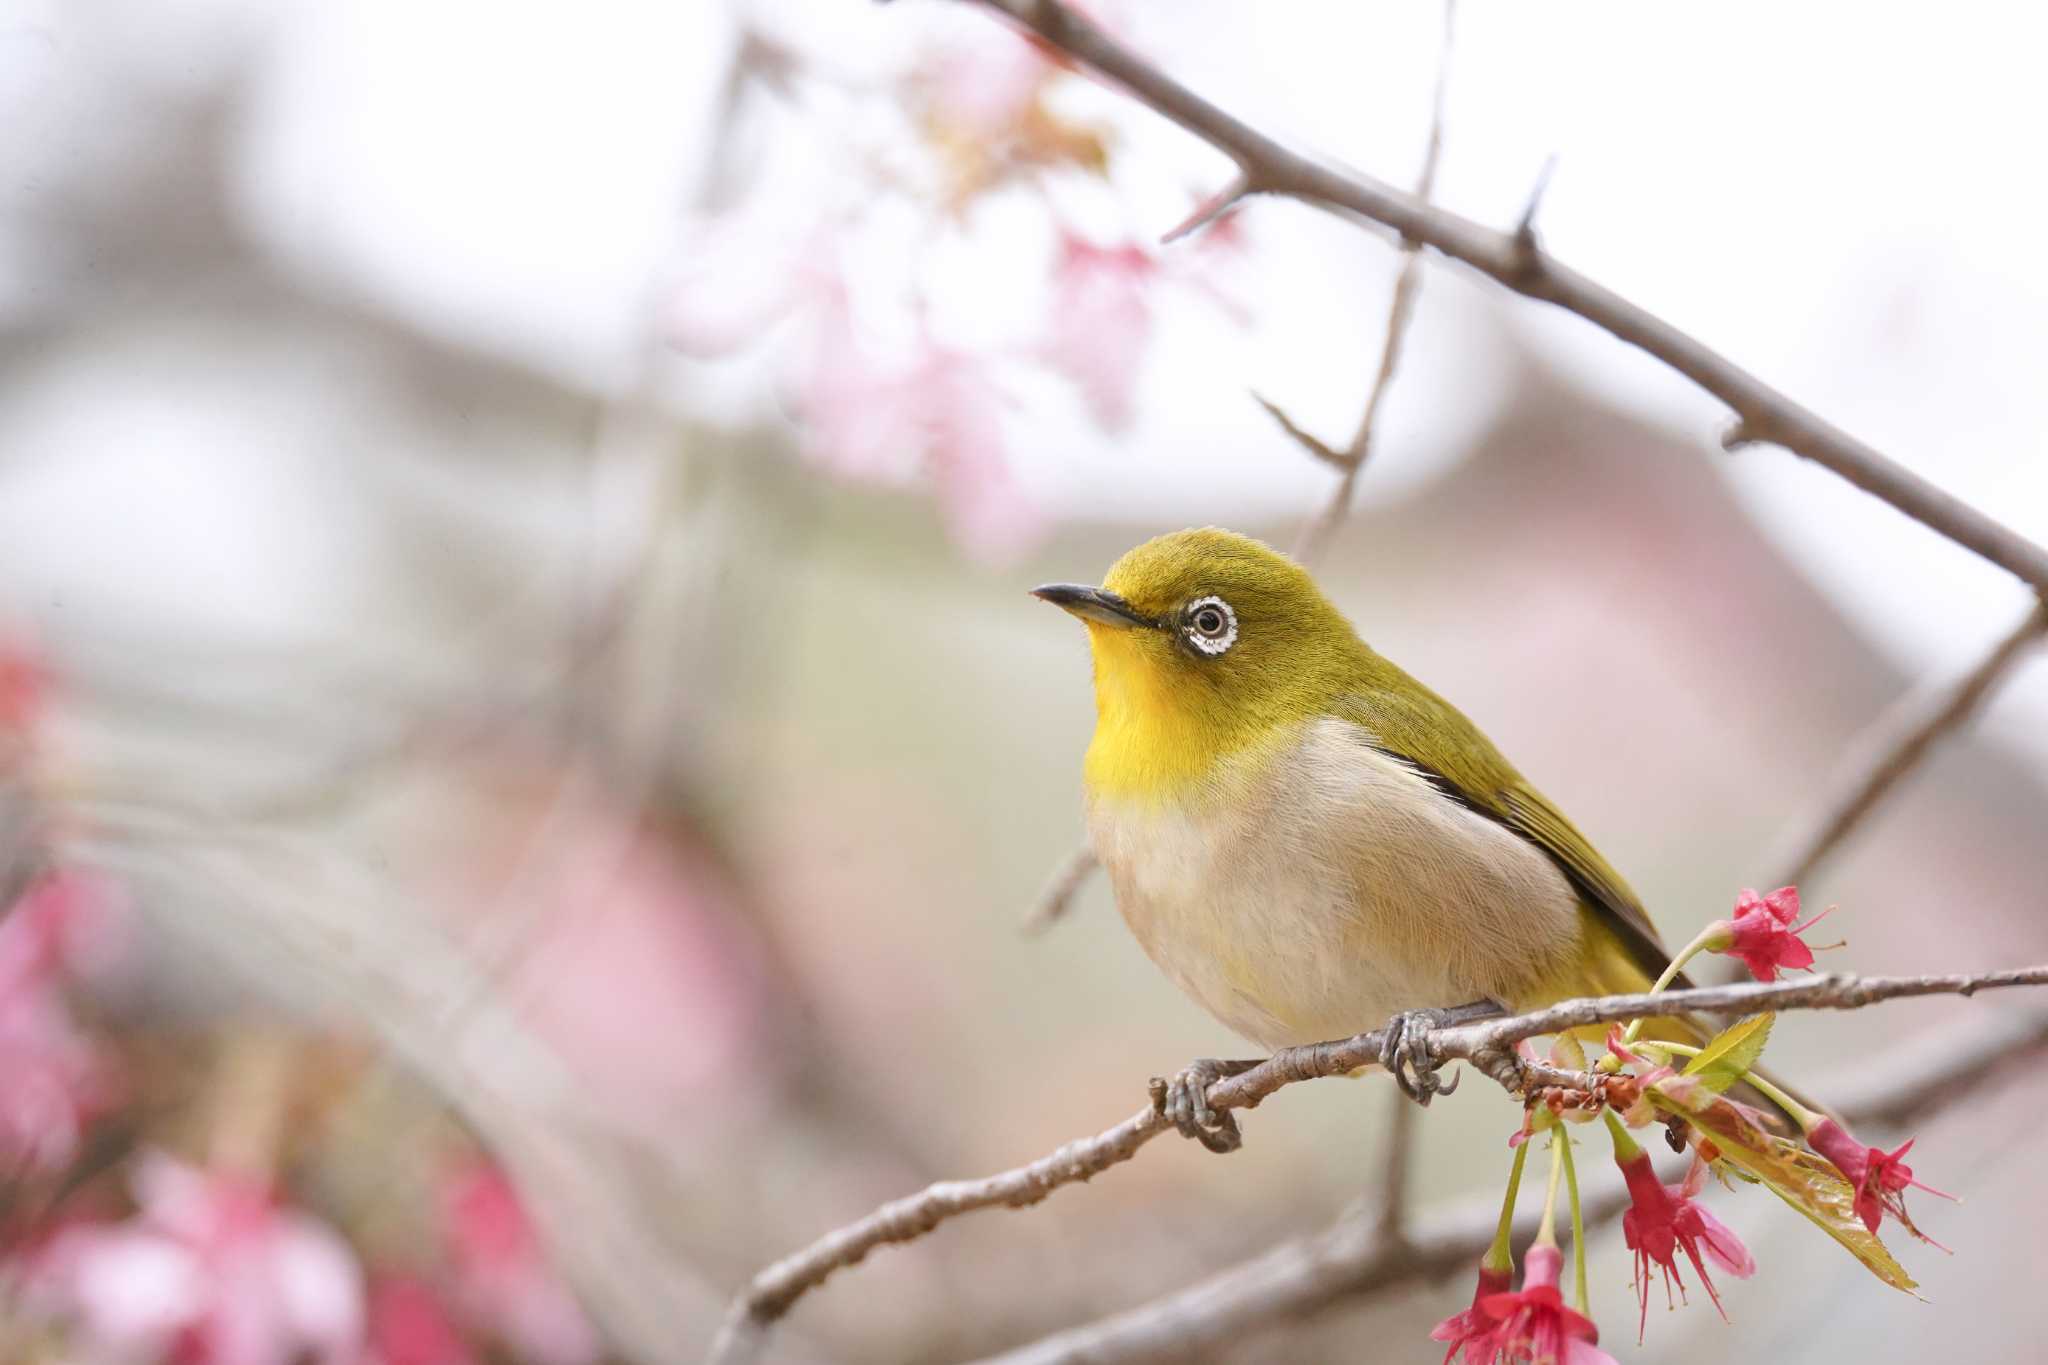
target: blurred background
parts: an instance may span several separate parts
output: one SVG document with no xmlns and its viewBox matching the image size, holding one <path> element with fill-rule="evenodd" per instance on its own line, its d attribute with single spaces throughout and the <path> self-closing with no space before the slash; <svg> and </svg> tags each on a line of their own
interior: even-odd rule
<svg viewBox="0 0 2048 1365">
<path fill-rule="evenodd" d="M 52 1362 L 642 1362 L 696 1359 L 729 1296 L 759 1265 L 924 1182 L 1013 1166 L 1131 1113 L 1150 1075 L 1245 1050 L 1153 971 L 1096 882 L 1047 934 L 1019 932 L 1038 889 L 1080 838 L 1079 761 L 1093 717 L 1083 634 L 1024 589 L 1095 576 L 1140 538 L 1214 521 L 1289 544 L 1334 484 L 1252 401 L 1256 390 L 1338 445 L 1363 406 L 1399 258 L 1388 243 L 1290 204 L 1257 203 L 1171 249 L 1157 239 L 1228 175 L 1220 158 L 963 6 L 934 0 L 597 0 L 587 3 L 0 0 L 0 902 L 0 1358 Z M 1912 687 L 1962 673 L 2028 606 L 2008 576 L 1776 448 L 1722 454 L 1718 405 L 1602 333 L 1432 263 L 1370 465 L 1320 575 L 1369 640 L 1464 707 L 1627 873 L 1675 942 L 1775 875 L 1854 735 Z M 1438 198 L 1481 221 L 1510 223 L 1554 155 L 1540 223 L 1548 247 L 2027 535 L 2048 537 L 2048 294 L 2037 17 L 1986 3 L 1891 27 L 1861 6 L 1465 5 L 1456 16 Z M 795 1310 L 769 1353 L 787 1361 L 952 1362 L 1129 1306 L 1324 1222 L 1375 1178 L 1389 1087 L 1372 1080 L 1297 1087 L 1259 1109 L 1228 1165 L 1178 1140 L 1030 1211 L 978 1214 L 843 1274 Z M 1957 1254 L 1902 1248 L 1931 1304 L 1887 1292 L 1755 1191 L 1716 1205 L 1758 1254 L 1760 1277 L 1652 1324 L 1643 1359 L 2031 1358 L 2047 1325 L 2038 1070 L 1952 1110 L 1921 1132 L 1917 1168 L 1969 1201 L 1922 1218 Z M 1874 972 L 1989 968 L 2043 959 L 2048 666 L 2023 671 L 1803 888 L 1851 942 L 1827 964 Z M 1423 156 L 1445 20 L 1437 4 L 1103 3 L 1092 8 L 1141 51 L 1262 127 L 1404 184 Z M 1463 1275 L 1260 1330 L 1216 1361 L 1434 1360 L 1428 1327 L 1463 1302 Z M 1773 1053 L 1814 1087 L 2009 998 L 1786 1019 Z M 1424 1115 L 1415 1187 L 1423 1205 L 1499 1187 L 1514 1109 L 1478 1084 Z M 1594 1246 L 1595 1307 L 1626 1360 L 1627 1257 L 1611 1230 Z"/>
</svg>

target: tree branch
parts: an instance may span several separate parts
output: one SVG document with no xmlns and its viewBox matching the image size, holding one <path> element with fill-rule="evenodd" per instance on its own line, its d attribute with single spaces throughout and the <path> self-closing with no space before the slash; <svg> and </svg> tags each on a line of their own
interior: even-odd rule
<svg viewBox="0 0 2048 1365">
<path fill-rule="evenodd" d="M 1785 851 L 1772 857 L 1767 865 L 1785 869 L 1772 885 L 1795 885 L 1805 881 L 1906 775 L 1919 765 L 1943 737 L 1962 726 L 2048 632 L 2048 599 L 2043 599 L 1960 682 L 1931 692 L 1917 690 L 1902 698 L 1868 729 L 1831 783 L 1833 793 L 1810 823 L 1785 842 Z"/>
<path fill-rule="evenodd" d="M 982 1365 L 1133 1365 L 1137 1362 L 1184 1360 L 1266 1323 L 1298 1319 L 1349 1298 L 1401 1284 L 1436 1278 L 1474 1265 L 1495 1231 L 1497 1200 L 1466 1201 L 1439 1214 L 1405 1238 L 1389 1236 L 1359 1213 L 1341 1217 L 1320 1232 L 1293 1239 L 1155 1300 L 978 1362 Z M 2048 1049 L 2048 1013 L 2037 1013 L 1958 1031 L 1901 1055 L 1889 1053 L 1864 1077 L 1836 1087 L 1837 1108 L 1852 1125 L 1898 1123 L 1952 1102 L 1998 1071 Z M 1587 1191 L 1584 1214 L 1589 1225 L 1614 1217 L 1627 1205 L 1626 1189 L 1618 1185 Z M 1534 1234 L 1533 1213 L 1517 1229 L 1518 1240 Z"/>
<path fill-rule="evenodd" d="M 1032 1163 L 984 1179 L 940 1182 L 884 1206 L 760 1271 L 737 1296 L 711 1349 L 710 1360 L 720 1365 L 752 1360 L 765 1328 L 839 1268 L 856 1264 L 878 1246 L 915 1240 L 962 1213 L 995 1206 L 1026 1207 L 1063 1185 L 1088 1179 L 1134 1156 L 1140 1146 L 1173 1127 L 1155 1104 L 1090 1138 L 1079 1139 Z M 1570 1000 L 1522 1015 L 1431 1030 L 1425 1036 L 1429 1053 L 1439 1061 L 1467 1060 L 1514 1091 L 1527 1073 L 1512 1046 L 1523 1039 L 1595 1024 L 1694 1012 L 1728 1014 L 1787 1009 L 1854 1009 L 1891 999 L 2048 984 L 2048 965 L 1984 973 L 1862 978 L 1841 973 L 1790 980 Z M 1216 1110 L 1252 1108 L 1286 1085 L 1326 1076 L 1343 1075 L 1378 1062 L 1382 1034 L 1374 1030 L 1345 1039 L 1283 1049 L 1243 1073 L 1219 1080 L 1206 1090 L 1209 1105 Z M 1571 1079 L 1541 1068 L 1544 1084 Z"/>
<path fill-rule="evenodd" d="M 1234 160 L 1250 192 L 1282 195 L 1379 224 L 1467 265 L 1517 293 L 1563 307 L 1662 361 L 1730 407 L 1736 419 L 1735 440 L 1775 443 L 1824 467 L 2040 590 L 2048 591 L 2048 550 L 2006 527 L 1848 434 L 1676 327 L 1552 258 L 1528 235 L 1499 232 L 1408 195 L 1364 173 L 1338 170 L 1291 151 L 1143 60 L 1092 22 L 1056 0 L 974 0 L 1036 34 Z"/>
<path fill-rule="evenodd" d="M 1064 916 L 1092 873 L 1099 864 L 1091 845 L 1084 840 L 1055 871 L 1021 925 L 1024 933 L 1034 935 L 1042 932 Z"/>
</svg>

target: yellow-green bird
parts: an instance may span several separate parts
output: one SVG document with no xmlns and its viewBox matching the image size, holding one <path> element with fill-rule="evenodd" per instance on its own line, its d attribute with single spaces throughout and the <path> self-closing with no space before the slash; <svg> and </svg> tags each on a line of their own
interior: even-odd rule
<svg viewBox="0 0 2048 1365">
<path fill-rule="evenodd" d="M 1451 1019 L 1533 1008 L 1568 997 L 1645 990 L 1670 961 L 1653 923 L 1626 882 L 1460 711 L 1367 645 L 1301 566 L 1256 540 L 1215 528 L 1165 534 L 1124 554 L 1099 587 L 1052 583 L 1034 591 L 1087 624 L 1099 719 L 1085 759 L 1086 823 L 1123 917 L 1151 959 L 1231 1030 L 1269 1049 L 1350 1036 L 1392 1019 L 1382 1060 L 1410 1094 L 1425 1103 L 1442 1085 L 1402 1035 Z M 1223 1150 L 1236 1144 L 1236 1128 L 1202 1099 L 1209 1081 L 1250 1064 L 1201 1060 L 1175 1079 L 1167 1109 L 1183 1131 Z"/>
</svg>

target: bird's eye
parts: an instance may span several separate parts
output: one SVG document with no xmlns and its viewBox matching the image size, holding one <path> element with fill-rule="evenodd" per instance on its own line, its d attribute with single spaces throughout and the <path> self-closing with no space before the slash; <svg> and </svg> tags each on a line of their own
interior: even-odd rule
<svg viewBox="0 0 2048 1365">
<path fill-rule="evenodd" d="M 1186 639 L 1197 649 L 1210 656 L 1220 655 L 1232 647 L 1238 636 L 1237 620 L 1231 607 L 1219 597 L 1210 596 L 1198 599 L 1188 605 L 1184 615 Z"/>
</svg>

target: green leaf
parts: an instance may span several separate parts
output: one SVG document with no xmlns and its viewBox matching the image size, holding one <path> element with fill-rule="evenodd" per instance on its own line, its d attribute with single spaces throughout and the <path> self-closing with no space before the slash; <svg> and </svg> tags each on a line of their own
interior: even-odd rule
<svg viewBox="0 0 2048 1365">
<path fill-rule="evenodd" d="M 1682 1075 L 1655 1082 L 1645 1091 L 1652 1105 L 1662 1112 L 1683 1117 L 1709 1137 L 1719 1152 L 1719 1161 L 1762 1183 L 1842 1245 L 1881 1281 L 1906 1293 L 1917 1287 L 1878 1237 L 1865 1227 L 1854 1210 L 1854 1190 L 1829 1163 L 1789 1141 L 1768 1132 L 1750 1115 L 1755 1112 L 1713 1092 L 1707 1076 Z"/>
<path fill-rule="evenodd" d="M 1763 1013 L 1740 1021 L 1713 1038 L 1684 1069 L 1684 1075 L 1694 1077 L 1715 1094 L 1724 1093 L 1757 1063 L 1767 1042 L 1775 1016 L 1771 1013 Z"/>
</svg>

